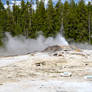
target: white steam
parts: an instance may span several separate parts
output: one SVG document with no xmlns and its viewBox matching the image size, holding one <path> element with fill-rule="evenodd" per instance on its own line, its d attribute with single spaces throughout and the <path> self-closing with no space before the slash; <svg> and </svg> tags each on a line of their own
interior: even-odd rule
<svg viewBox="0 0 92 92">
<path fill-rule="evenodd" d="M 23 36 L 19 36 L 13 37 L 8 33 L 6 33 L 6 39 L 3 39 L 4 45 L 5 47 L 4 48 L 0 48 L 0 56 L 9 55 L 24 54 L 37 51 L 41 51 L 48 47 L 48 46 L 59 45 L 68 45 L 67 41 L 66 41 L 62 35 L 60 34 L 57 35 L 56 38 L 51 37 L 45 38 L 44 36 L 40 35 L 36 38 L 38 39 L 25 39 L 27 38 Z"/>
<path fill-rule="evenodd" d="M 92 50 L 92 45 L 87 43 L 71 43 L 71 45 L 73 45 L 77 47 L 78 48 L 88 50 Z"/>
</svg>

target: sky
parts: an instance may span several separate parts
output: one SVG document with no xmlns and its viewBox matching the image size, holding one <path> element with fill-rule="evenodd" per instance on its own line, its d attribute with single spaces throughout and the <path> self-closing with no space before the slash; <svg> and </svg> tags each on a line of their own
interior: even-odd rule
<svg viewBox="0 0 92 92">
<path fill-rule="evenodd" d="M 2 0 L 2 1 L 5 5 L 6 0 Z M 57 2 L 59 0 L 53 0 L 53 2 Z M 14 0 L 9 0 L 10 2 Z M 49 0 L 44 0 L 47 2 Z M 66 0 L 61 0 L 63 2 Z M 77 2 L 79 0 L 74 0 Z M 18 1 L 22 1 L 20 0 L 15 0 Z M 26 1 L 28 0 L 24 0 Z M 85 0 L 87 1 L 89 0 Z M 34 1 L 35 1 L 36 0 L 34 0 Z"/>
<path fill-rule="evenodd" d="M 6 0 L 2 0 L 2 1 L 5 5 Z M 85 0 L 86 3 L 89 3 L 87 2 L 92 0 Z M 53 0 L 53 2 L 57 2 L 59 0 Z M 10 2 L 14 0 L 9 0 Z M 66 0 L 61 0 L 63 2 Z M 78 2 L 78 0 L 76 0 L 74 1 Z M 18 1 L 22 1 L 20 0 L 15 0 Z M 47 2 L 48 0 L 45 1 Z M 26 1 L 28 0 L 24 0 Z M 34 0 L 34 1 L 35 1 L 36 0 Z"/>
<path fill-rule="evenodd" d="M 7 0 L 2 0 L 2 2 L 3 2 L 5 7 L 7 8 L 6 1 Z M 16 0 L 16 4 L 19 5 L 20 5 L 21 0 Z M 13 0 L 9 0 L 10 2 L 10 6 L 12 6 L 14 2 Z M 89 1 L 92 1 L 90 0 L 85 0 L 86 5 Z M 53 3 L 55 3 L 59 0 L 53 0 Z M 45 0 L 45 4 L 47 5 L 48 0 Z M 64 0 L 60 0 L 64 3 L 66 1 Z M 75 0 L 75 2 L 78 2 L 80 0 Z M 32 6 L 35 7 L 35 6 L 36 5 Z M 26 1 L 27 1 L 27 0 L 23 0 Z M 32 0 L 34 1 L 36 0 Z M 28 0 L 29 1 L 31 0 Z"/>
</svg>

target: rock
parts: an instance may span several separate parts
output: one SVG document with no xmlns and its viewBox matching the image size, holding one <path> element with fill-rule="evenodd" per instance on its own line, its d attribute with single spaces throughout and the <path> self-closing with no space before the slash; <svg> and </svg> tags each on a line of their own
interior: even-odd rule
<svg viewBox="0 0 92 92">
<path fill-rule="evenodd" d="M 71 77 L 72 75 L 72 73 L 70 72 L 64 72 L 59 75 L 62 77 Z"/>
<path fill-rule="evenodd" d="M 54 53 L 53 56 L 58 56 L 58 54 L 56 53 Z"/>
<path fill-rule="evenodd" d="M 0 85 L 3 85 L 3 83 L 0 83 Z"/>
<path fill-rule="evenodd" d="M 64 54 L 60 53 L 57 52 L 52 55 L 54 56 L 64 56 L 62 55 Z"/>
<path fill-rule="evenodd" d="M 88 66 L 87 62 L 85 65 L 86 66 Z"/>
<path fill-rule="evenodd" d="M 59 56 L 64 56 L 61 54 L 61 53 L 57 55 Z"/>
<path fill-rule="evenodd" d="M 45 63 L 45 62 L 39 62 L 34 64 L 37 66 L 47 65 Z"/>
</svg>

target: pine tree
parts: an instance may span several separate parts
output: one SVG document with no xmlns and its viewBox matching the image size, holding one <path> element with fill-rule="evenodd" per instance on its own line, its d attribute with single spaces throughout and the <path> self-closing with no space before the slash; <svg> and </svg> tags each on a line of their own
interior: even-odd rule
<svg viewBox="0 0 92 92">
<path fill-rule="evenodd" d="M 0 0 L 0 11 L 3 11 L 4 9 L 4 7 L 2 1 Z"/>
<path fill-rule="evenodd" d="M 63 3 L 62 5 L 61 0 L 58 0 L 58 1 L 55 7 L 56 11 L 56 15 L 54 24 L 56 28 L 55 27 L 56 35 L 59 31 L 63 31 L 59 29 L 62 27 L 63 23 Z"/>
<path fill-rule="evenodd" d="M 84 0 L 80 0 L 79 4 L 78 2 L 77 13 L 78 24 L 77 27 L 78 29 L 77 30 L 78 34 L 76 39 L 78 40 L 76 41 L 88 41 L 88 34 L 89 36 L 88 31 L 88 13 L 87 6 L 85 4 Z"/>
<path fill-rule="evenodd" d="M 32 9 L 32 7 L 33 1 L 31 0 L 31 1 L 29 5 L 29 18 L 30 16 L 29 21 L 29 37 L 32 38 L 36 38 L 37 36 L 37 27 L 36 22 L 37 24 L 36 19 L 36 11 Z"/>
<path fill-rule="evenodd" d="M 0 45 L 2 45 L 2 39 L 4 35 L 4 28 L 2 27 L 6 26 L 4 24 L 4 12 L 5 14 L 4 10 L 5 11 L 3 3 L 2 4 L 1 0 L 0 1 Z"/>
<path fill-rule="evenodd" d="M 27 37 L 31 37 L 32 31 L 33 30 L 32 27 L 32 17 L 33 13 L 32 4 L 32 0 L 31 2 L 27 2 L 27 11 L 28 17 L 27 15 L 26 25 L 27 29 L 26 30 L 27 32 L 26 33 Z"/>
<path fill-rule="evenodd" d="M 6 17 L 5 15 L 6 21 L 6 30 L 4 31 L 10 32 L 12 35 L 14 30 L 14 26 L 13 13 L 11 11 L 9 3 L 9 0 L 7 0 L 7 4 L 8 8 L 6 10 Z"/>
<path fill-rule="evenodd" d="M 47 14 L 46 12 L 47 16 L 46 14 L 47 18 L 46 20 L 47 22 L 47 28 L 46 33 L 47 37 L 50 36 L 55 36 L 56 35 L 54 22 L 55 22 L 55 17 L 56 13 L 55 12 L 55 7 L 54 9 L 52 0 L 49 0 L 48 3 Z"/>
<path fill-rule="evenodd" d="M 91 1 L 90 10 L 91 14 L 90 15 L 90 23 L 91 29 L 90 27 L 91 33 L 91 44 L 92 42 L 92 3 Z"/>
<path fill-rule="evenodd" d="M 27 38 L 28 36 L 28 26 L 29 22 L 28 17 L 29 19 L 28 7 L 28 3 L 25 3 L 24 0 L 22 0 L 21 3 L 20 16 L 20 24 L 22 32 L 22 35 L 26 36 Z"/>
<path fill-rule="evenodd" d="M 71 40 L 69 41 L 74 40 L 75 40 L 75 42 L 78 34 L 77 33 L 77 26 L 78 22 L 77 15 L 77 5 L 76 5 L 74 0 L 71 0 L 70 2 L 70 6 L 69 11 L 67 15 L 67 19 L 65 25 L 65 29 L 64 29 L 68 38 L 69 38 L 68 41 Z"/>
<path fill-rule="evenodd" d="M 70 12 L 68 11 L 70 10 L 70 6 L 68 1 L 65 1 L 63 11 L 63 20 L 64 30 L 64 34 L 67 40 L 69 38 L 69 34 L 68 29 L 69 31 L 68 25 L 69 25 L 68 21 L 69 17 L 68 19 L 69 15 Z"/>
<path fill-rule="evenodd" d="M 36 24 L 37 26 L 36 25 L 37 28 L 38 33 L 39 31 L 43 31 L 43 33 L 46 29 L 46 13 L 43 0 L 41 0 L 39 3 L 39 5 L 37 5 L 36 16 Z"/>
<path fill-rule="evenodd" d="M 91 28 L 92 24 L 92 7 L 91 2 L 89 2 L 87 8 L 88 6 L 88 25 L 89 37 L 89 44 L 92 43 L 92 37 L 91 39 L 92 33 L 92 26 Z"/>
<path fill-rule="evenodd" d="M 13 34 L 14 36 L 22 34 L 22 29 L 20 23 L 21 25 L 20 17 L 21 19 L 21 14 L 19 6 L 16 5 L 16 1 L 13 6 L 13 15 L 14 25 L 14 29 Z"/>
</svg>

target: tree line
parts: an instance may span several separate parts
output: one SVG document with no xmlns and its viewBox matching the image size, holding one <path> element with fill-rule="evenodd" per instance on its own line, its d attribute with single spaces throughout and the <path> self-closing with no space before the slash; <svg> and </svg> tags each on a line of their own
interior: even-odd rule
<svg viewBox="0 0 92 92">
<path fill-rule="evenodd" d="M 36 38 L 39 34 L 39 32 L 42 32 L 45 37 L 51 37 L 49 36 L 55 37 L 61 29 L 62 31 L 62 33 L 68 41 L 83 42 L 87 42 L 92 43 L 92 5 L 90 1 L 88 4 L 87 3 L 86 5 L 84 0 L 81 0 L 77 3 L 76 4 L 74 0 L 70 0 L 70 2 L 67 1 L 67 0 L 63 3 L 59 0 L 58 1 L 56 4 L 53 4 L 53 1 L 51 0 L 48 1 L 48 5 L 46 7 L 44 1 L 45 0 L 36 0 L 36 9 L 34 9 L 32 8 L 33 2 L 33 0 L 27 1 L 25 4 L 24 0 L 21 1 L 21 5 L 16 5 L 16 0 L 15 1 L 15 2 L 11 9 L 9 4 L 9 0 L 6 1 L 8 7 L 6 8 L 5 9 L 4 5 L 1 0 L 0 1 L 0 44 L 4 44 L 2 42 L 2 40 L 5 36 L 5 32 L 9 32 L 13 35 L 12 36 L 22 35 L 26 37 L 27 38 Z"/>
</svg>

